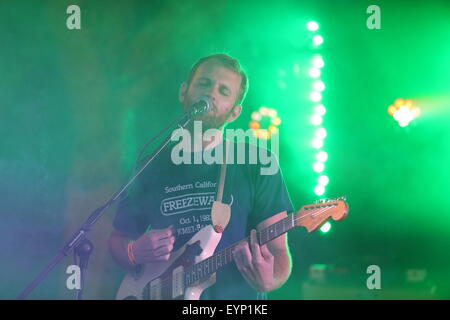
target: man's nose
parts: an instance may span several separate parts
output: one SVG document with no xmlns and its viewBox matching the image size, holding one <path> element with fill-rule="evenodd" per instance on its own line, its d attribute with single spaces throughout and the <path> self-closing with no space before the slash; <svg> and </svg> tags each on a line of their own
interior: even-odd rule
<svg viewBox="0 0 450 320">
<path fill-rule="evenodd" d="M 216 100 L 217 95 L 218 93 L 218 88 L 217 90 L 216 86 L 211 86 L 207 89 L 206 96 L 208 96 L 214 103 Z"/>
</svg>

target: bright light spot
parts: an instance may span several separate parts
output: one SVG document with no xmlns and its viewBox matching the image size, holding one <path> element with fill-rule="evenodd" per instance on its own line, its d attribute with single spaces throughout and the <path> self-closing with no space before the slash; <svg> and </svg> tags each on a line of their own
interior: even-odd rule
<svg viewBox="0 0 450 320">
<path fill-rule="evenodd" d="M 324 171 L 325 167 L 324 163 L 320 162 L 315 162 L 313 165 L 313 170 L 318 173 L 320 173 Z"/>
<path fill-rule="evenodd" d="M 319 177 L 318 180 L 319 185 L 325 186 L 328 185 L 329 181 L 329 180 L 328 176 L 324 175 L 323 175 Z"/>
<path fill-rule="evenodd" d="M 400 106 L 404 104 L 404 100 L 400 98 L 399 98 L 395 100 L 395 104 L 396 106 Z"/>
<path fill-rule="evenodd" d="M 321 139 L 325 139 L 327 135 L 327 132 L 325 128 L 320 128 L 316 130 L 316 137 Z"/>
<path fill-rule="evenodd" d="M 258 112 L 253 112 L 251 116 L 252 120 L 256 121 L 260 121 L 262 117 L 260 113 Z"/>
<path fill-rule="evenodd" d="M 279 130 L 276 126 L 272 125 L 270 126 L 268 127 L 270 128 L 268 128 L 271 134 L 276 134 L 280 131 Z"/>
<path fill-rule="evenodd" d="M 319 35 L 315 35 L 313 38 L 313 43 L 316 47 L 317 46 L 321 45 L 324 41 L 323 37 Z"/>
<path fill-rule="evenodd" d="M 273 118 L 277 116 L 277 111 L 274 109 L 270 109 L 269 111 L 269 115 L 272 119 Z"/>
<path fill-rule="evenodd" d="M 323 116 L 326 112 L 326 108 L 321 104 L 315 107 L 315 113 L 320 116 Z"/>
<path fill-rule="evenodd" d="M 317 102 L 321 101 L 322 97 L 322 94 L 320 92 L 314 91 L 312 93 L 311 91 L 310 97 L 309 95 L 311 101 L 316 102 Z"/>
<path fill-rule="evenodd" d="M 259 122 L 253 121 L 251 121 L 249 125 L 251 129 L 256 130 L 260 128 L 260 126 Z"/>
<path fill-rule="evenodd" d="M 404 99 L 399 98 L 395 100 L 395 104 L 388 107 L 388 113 L 393 116 L 394 119 L 398 122 L 401 127 L 405 127 L 413 120 L 420 115 L 420 109 L 414 106 L 413 101 L 409 99 L 404 100 Z"/>
<path fill-rule="evenodd" d="M 281 124 L 281 119 L 278 117 L 276 117 L 271 120 L 271 121 L 273 125 L 277 126 Z"/>
<path fill-rule="evenodd" d="M 393 116 L 394 114 L 397 110 L 397 109 L 394 105 L 390 105 L 392 106 L 389 106 L 388 110 L 388 114 Z"/>
<path fill-rule="evenodd" d="M 323 56 L 317 55 L 318 56 L 314 57 L 312 63 L 315 68 L 319 68 L 319 69 L 323 67 L 324 65 L 324 61 L 322 57 Z"/>
<path fill-rule="evenodd" d="M 268 116 L 269 114 L 269 108 L 265 107 L 261 107 L 259 111 L 262 116 Z"/>
<path fill-rule="evenodd" d="M 313 67 L 309 69 L 309 76 L 313 78 L 317 78 L 320 77 L 321 73 L 320 69 Z"/>
<path fill-rule="evenodd" d="M 322 148 L 324 143 L 322 139 L 318 138 L 315 138 L 312 140 L 312 144 L 313 148 L 318 149 Z"/>
<path fill-rule="evenodd" d="M 317 126 L 322 124 L 323 120 L 321 116 L 316 114 L 311 117 L 311 122 L 312 124 Z"/>
<path fill-rule="evenodd" d="M 325 85 L 323 81 L 319 80 L 313 83 L 313 86 L 314 90 L 319 91 L 324 91 L 325 89 Z"/>
<path fill-rule="evenodd" d="M 328 158 L 328 155 L 326 151 L 321 151 L 317 154 L 316 159 L 320 162 L 326 162 Z"/>
<path fill-rule="evenodd" d="M 313 21 L 309 21 L 307 24 L 307 27 L 309 31 L 317 31 L 319 28 L 319 26 L 317 22 Z"/>
<path fill-rule="evenodd" d="M 319 196 L 323 195 L 325 193 L 325 189 L 324 186 L 320 185 L 319 185 L 315 187 L 314 190 L 315 194 Z"/>
<path fill-rule="evenodd" d="M 331 227 L 331 224 L 328 222 L 327 222 L 320 228 L 321 232 L 326 233 L 329 231 L 330 231 Z"/>
</svg>

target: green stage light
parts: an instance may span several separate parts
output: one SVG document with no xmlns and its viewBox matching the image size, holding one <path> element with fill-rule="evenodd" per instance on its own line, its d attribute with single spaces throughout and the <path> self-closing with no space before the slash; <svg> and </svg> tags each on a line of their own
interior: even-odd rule
<svg viewBox="0 0 450 320">
<path fill-rule="evenodd" d="M 322 116 L 316 114 L 311 117 L 311 122 L 312 124 L 317 126 L 322 124 L 323 120 Z"/>
<path fill-rule="evenodd" d="M 322 162 L 326 162 L 328 158 L 328 155 L 326 151 L 320 151 L 317 155 L 316 157 L 317 161 Z"/>
<path fill-rule="evenodd" d="M 317 31 L 319 28 L 319 26 L 317 22 L 313 21 L 309 21 L 307 24 L 307 29 L 310 31 Z"/>
<path fill-rule="evenodd" d="M 324 163 L 320 162 L 315 162 L 313 165 L 313 170 L 318 173 L 320 173 L 324 171 L 325 167 Z"/>
<path fill-rule="evenodd" d="M 320 69 L 313 67 L 309 69 L 309 76 L 313 78 L 319 78 L 321 74 L 321 73 Z"/>
<path fill-rule="evenodd" d="M 318 149 L 322 148 L 324 143 L 322 139 L 317 137 L 312 140 L 312 144 L 313 148 Z"/>
<path fill-rule="evenodd" d="M 325 189 L 324 186 L 320 185 L 317 185 L 314 190 L 315 194 L 319 196 L 323 195 L 325 193 Z"/>
<path fill-rule="evenodd" d="M 315 35 L 313 38 L 313 43 L 316 47 L 317 46 L 321 45 L 324 41 L 323 37 L 320 35 Z"/>
<path fill-rule="evenodd" d="M 329 180 L 328 176 L 324 175 L 323 175 L 319 177 L 318 180 L 319 185 L 321 185 L 325 187 L 327 184 L 328 186 Z"/>
<path fill-rule="evenodd" d="M 313 89 L 316 91 L 320 92 L 325 90 L 325 85 L 323 81 L 322 80 L 318 80 L 313 83 Z"/>
<path fill-rule="evenodd" d="M 316 137 L 320 139 L 325 139 L 327 135 L 327 132 L 325 128 L 320 128 L 316 130 Z"/>
<path fill-rule="evenodd" d="M 331 228 L 331 224 L 328 222 L 326 222 L 320 229 L 321 232 L 325 233 L 329 232 Z"/>
<path fill-rule="evenodd" d="M 314 91 L 310 93 L 310 97 L 309 95 L 311 101 L 316 102 L 320 102 L 322 99 L 322 94 L 320 92 Z"/>
<path fill-rule="evenodd" d="M 312 63 L 313 67 L 317 68 L 321 69 L 320 68 L 324 67 L 324 61 L 321 55 L 316 55 L 313 59 Z"/>
<path fill-rule="evenodd" d="M 321 116 L 325 115 L 326 111 L 326 109 L 323 104 L 322 104 L 315 106 L 315 113 L 320 116 Z"/>
</svg>

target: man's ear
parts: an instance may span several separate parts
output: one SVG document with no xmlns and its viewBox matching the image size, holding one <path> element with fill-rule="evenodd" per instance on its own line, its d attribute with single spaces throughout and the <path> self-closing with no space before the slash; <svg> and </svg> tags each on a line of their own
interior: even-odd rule
<svg viewBox="0 0 450 320">
<path fill-rule="evenodd" d="M 234 106 L 227 120 L 227 122 L 233 122 L 234 120 L 238 118 L 241 113 L 242 109 L 242 106 L 238 105 L 237 105 L 235 106 Z"/>
<path fill-rule="evenodd" d="M 185 82 L 183 82 L 180 87 L 179 94 L 179 101 L 182 103 L 184 103 L 185 97 L 187 90 L 188 86 L 187 88 L 187 83 Z"/>
</svg>

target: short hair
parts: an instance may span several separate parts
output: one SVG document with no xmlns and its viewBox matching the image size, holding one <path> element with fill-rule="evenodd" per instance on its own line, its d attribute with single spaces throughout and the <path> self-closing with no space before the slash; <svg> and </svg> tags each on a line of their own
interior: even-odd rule
<svg viewBox="0 0 450 320">
<path fill-rule="evenodd" d="M 239 93 L 236 100 L 235 105 L 241 105 L 244 100 L 247 93 L 249 84 L 248 82 L 248 78 L 246 74 L 238 60 L 226 54 L 221 53 L 217 54 L 213 54 L 199 59 L 192 67 L 189 74 L 187 83 L 188 88 L 198 68 L 205 62 L 210 60 L 214 60 L 218 64 L 228 69 L 241 76 L 241 81 Z"/>
</svg>

